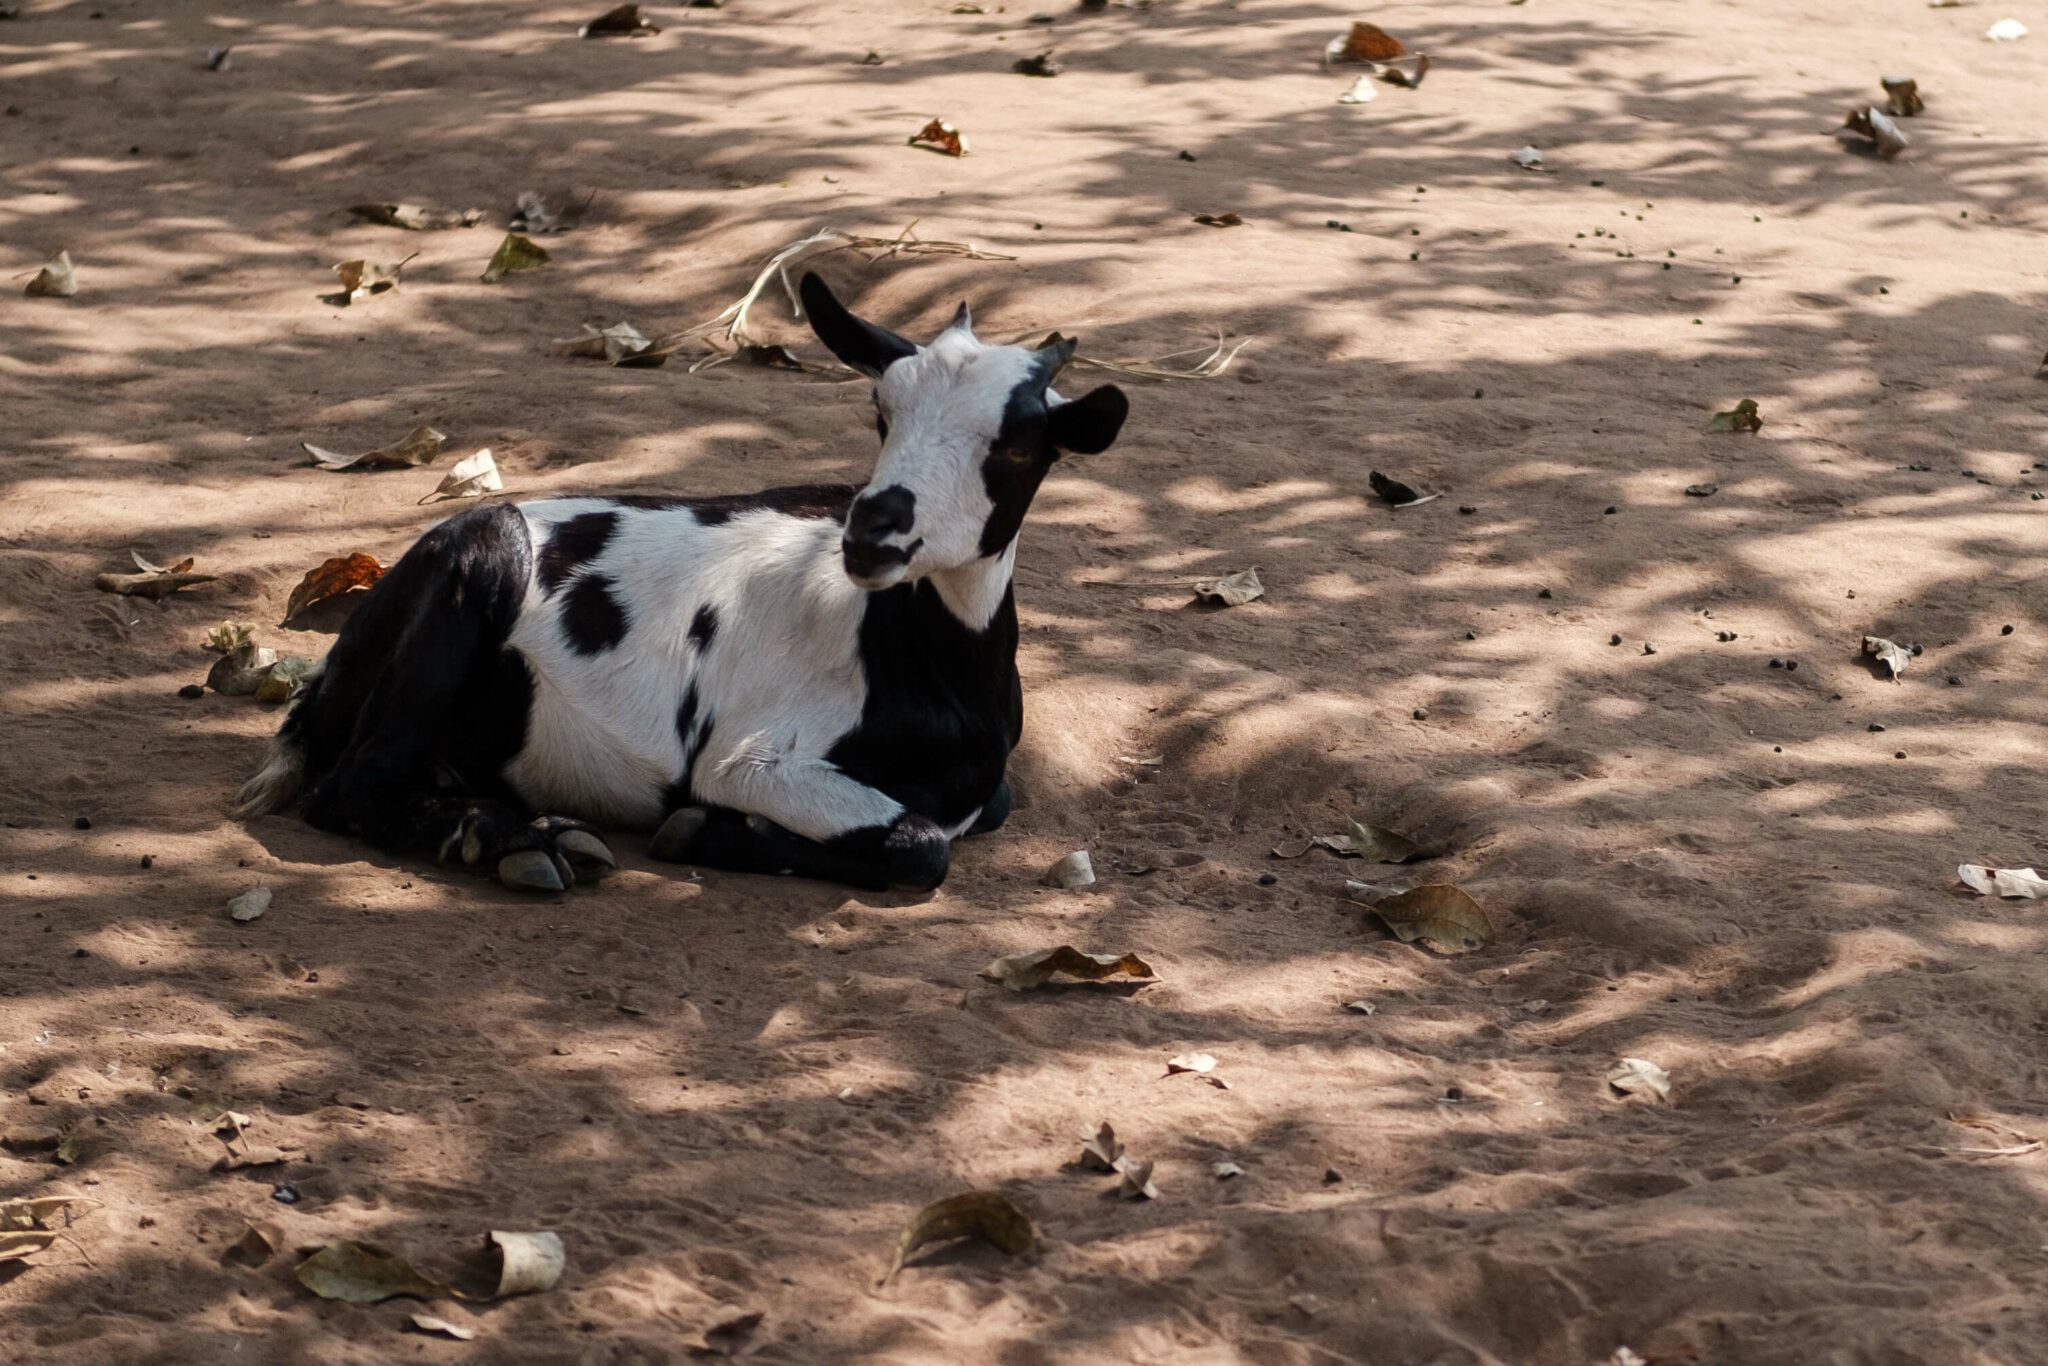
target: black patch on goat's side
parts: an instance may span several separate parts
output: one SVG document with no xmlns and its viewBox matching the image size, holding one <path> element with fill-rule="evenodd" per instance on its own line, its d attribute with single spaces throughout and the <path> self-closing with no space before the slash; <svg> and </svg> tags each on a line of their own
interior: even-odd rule
<svg viewBox="0 0 2048 1366">
<path fill-rule="evenodd" d="M 617 529 L 620 515 L 616 512 L 593 512 L 575 515 L 555 526 L 537 556 L 537 576 L 542 589 L 550 596 L 581 566 L 594 560 L 604 549 Z"/>
<path fill-rule="evenodd" d="M 702 526 L 718 526 L 747 511 L 765 510 L 796 518 L 841 521 L 863 486 L 851 484 L 784 486 L 751 494 L 692 496 L 650 495 L 617 495 L 604 500 L 622 507 L 653 510 L 690 509 Z"/>
<path fill-rule="evenodd" d="M 868 690 L 859 726 L 836 743 L 826 757 L 848 775 L 891 796 L 910 810 L 949 828 L 969 818 L 993 797 L 1003 781 L 1005 764 L 1023 729 L 1021 685 L 1015 665 L 1017 621 L 1013 595 L 1008 590 L 986 628 L 975 632 L 952 615 L 929 580 L 868 594 L 857 647 Z"/>
<path fill-rule="evenodd" d="M 688 629 L 688 637 L 695 645 L 700 654 L 708 648 L 716 634 L 718 626 L 718 614 L 716 608 L 707 604 L 697 610 Z"/>
<path fill-rule="evenodd" d="M 582 655 L 595 655 L 615 647 L 624 639 L 628 626 L 624 609 L 610 591 L 614 581 L 606 575 L 588 574 L 577 579 L 563 597 L 560 619 L 565 637 L 573 650 Z"/>
</svg>

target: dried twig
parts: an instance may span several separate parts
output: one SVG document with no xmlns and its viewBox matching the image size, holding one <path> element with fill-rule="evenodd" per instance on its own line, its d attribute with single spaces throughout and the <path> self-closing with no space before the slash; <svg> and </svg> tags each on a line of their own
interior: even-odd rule
<svg viewBox="0 0 2048 1366">
<path fill-rule="evenodd" d="M 1199 362 L 1185 370 L 1162 369 L 1158 362 L 1193 353 L 1198 347 L 1141 362 L 1109 362 L 1078 354 L 1073 357 L 1073 362 L 1129 376 L 1159 380 L 1214 378 L 1221 375 L 1239 352 L 1254 339 L 1247 337 L 1228 347 L 1220 334 L 1216 346 Z"/>
</svg>

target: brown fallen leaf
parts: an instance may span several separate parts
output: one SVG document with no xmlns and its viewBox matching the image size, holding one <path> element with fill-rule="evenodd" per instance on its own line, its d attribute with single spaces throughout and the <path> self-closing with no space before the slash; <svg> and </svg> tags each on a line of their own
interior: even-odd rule
<svg viewBox="0 0 2048 1366">
<path fill-rule="evenodd" d="M 539 269 L 552 259 L 550 253 L 527 238 L 514 233 L 508 233 L 496 250 L 480 279 L 486 283 L 496 282 L 511 273 Z"/>
<path fill-rule="evenodd" d="M 1117 1169 L 1121 1176 L 1118 1191 L 1119 1196 L 1124 1200 L 1156 1199 L 1159 1193 L 1151 1178 L 1156 1164 L 1152 1161 L 1136 1161 L 1129 1158 L 1120 1159 Z"/>
<path fill-rule="evenodd" d="M 1347 834 L 1352 848 L 1364 860 L 1392 864 L 1402 864 L 1439 857 L 1448 852 L 1448 844 L 1441 841 L 1424 844 L 1396 831 L 1383 827 L 1352 821 Z"/>
<path fill-rule="evenodd" d="M 1404 43 L 1376 25 L 1368 22 L 1359 21 L 1354 23 L 1346 35 L 1332 41 L 1329 51 L 1330 60 L 1340 62 L 1382 62 L 1408 55 Z"/>
<path fill-rule="evenodd" d="M 471 227 L 482 220 L 485 212 L 475 208 L 459 210 L 432 207 L 407 203 L 365 203 L 350 206 L 346 211 L 359 220 L 397 227 L 412 231 L 435 231 Z"/>
<path fill-rule="evenodd" d="M 279 1225 L 265 1221 L 253 1221 L 246 1224 L 243 1234 L 229 1249 L 229 1255 L 249 1266 L 259 1266 L 265 1263 L 283 1243 L 283 1231 Z"/>
<path fill-rule="evenodd" d="M 1880 157 L 1887 159 L 1895 158 L 1910 146 L 1910 141 L 1886 113 L 1874 106 L 1865 106 L 1850 110 L 1842 129 L 1872 140 Z"/>
<path fill-rule="evenodd" d="M 303 442 L 302 446 L 320 467 L 332 471 L 354 468 L 410 468 L 432 463 L 442 451 L 446 436 L 430 426 L 420 426 L 402 440 L 389 446 L 354 456 L 347 456 Z"/>
<path fill-rule="evenodd" d="M 984 979 L 999 983 L 1010 991 L 1024 991 L 1040 986 L 1057 972 L 1088 981 L 1099 981 L 1120 975 L 1145 979 L 1155 978 L 1157 974 L 1144 961 L 1133 954 L 1114 955 L 1083 953 L 1069 944 L 1058 947 L 1006 956 L 996 960 L 976 974 Z"/>
<path fill-rule="evenodd" d="M 390 291 L 399 283 L 403 267 L 419 254 L 415 253 L 395 263 L 386 264 L 359 259 L 341 262 L 332 268 L 342 288 L 337 292 L 318 296 L 322 301 L 338 307 L 347 307 L 356 300 Z"/>
<path fill-rule="evenodd" d="M 502 491 L 504 485 L 490 449 L 485 448 L 455 464 L 433 491 L 419 500 L 419 505 L 443 499 L 472 498 L 488 493 Z"/>
<path fill-rule="evenodd" d="M 1265 591 L 1255 566 L 1244 571 L 1209 580 L 1200 581 L 1193 585 L 1193 592 L 1198 599 L 1217 605 L 1232 607 L 1243 605 L 1263 596 Z"/>
<path fill-rule="evenodd" d="M 963 135 L 955 126 L 941 119 L 934 118 L 908 140 L 910 145 L 924 147 L 948 156 L 959 157 L 967 154 L 967 145 Z"/>
<path fill-rule="evenodd" d="M 595 189 L 579 198 L 573 189 L 564 187 L 545 191 L 527 190 L 518 195 L 508 225 L 512 232 L 538 235 L 565 232 L 575 227 L 585 215 L 596 197 Z"/>
<path fill-rule="evenodd" d="M 80 1204 L 98 1205 L 102 1202 L 79 1196 L 60 1195 L 40 1197 L 23 1197 L 0 1201 L 0 1233 L 50 1230 L 57 1226 L 53 1222 L 61 1219 L 63 1228 L 74 1222 L 69 1207 Z"/>
<path fill-rule="evenodd" d="M 1908 117 L 1917 115 L 1924 110 L 1924 101 L 1917 91 L 1917 82 L 1913 78 L 1900 76 L 1883 76 L 1880 81 L 1887 97 L 1887 112 L 1895 117 Z"/>
<path fill-rule="evenodd" d="M 434 1315 L 416 1313 L 409 1316 L 408 1321 L 414 1330 L 426 1334 L 440 1334 L 459 1341 L 469 1341 L 476 1338 L 477 1331 Z"/>
<path fill-rule="evenodd" d="M 1124 1146 L 1116 1137 L 1111 1125 L 1104 1120 L 1095 1136 L 1085 1142 L 1077 1163 L 1081 1168 L 1106 1172 L 1118 1170 L 1117 1164 L 1124 1154 Z"/>
<path fill-rule="evenodd" d="M 1244 220 L 1234 211 L 1219 215 L 1203 214 L 1194 215 L 1192 219 L 1196 223 L 1217 228 L 1241 226 Z"/>
<path fill-rule="evenodd" d="M 188 556 L 172 565 L 159 565 L 131 550 L 131 558 L 139 572 L 133 573 L 105 573 L 95 576 L 95 587 L 101 591 L 160 600 L 186 587 L 216 581 L 218 576 L 193 573 L 194 558 Z"/>
<path fill-rule="evenodd" d="M 286 655 L 276 659 L 259 682 L 254 693 L 256 702 L 272 705 L 290 700 L 303 688 L 305 681 L 315 668 L 317 661 L 305 655 Z"/>
<path fill-rule="evenodd" d="M 605 360 L 615 366 L 625 364 L 652 351 L 656 343 L 642 334 L 628 322 L 622 321 L 610 327 L 598 328 L 585 323 L 579 336 L 552 340 L 549 347 L 555 355 Z M 658 364 L 668 357 L 664 352 L 654 363 Z"/>
<path fill-rule="evenodd" d="M 683 1345 L 692 1355 L 736 1357 L 743 1353 L 764 1317 L 762 1311 L 741 1309 L 736 1306 L 726 1306 L 692 1338 L 686 1338 Z"/>
<path fill-rule="evenodd" d="M 355 1304 L 377 1303 L 397 1296 L 425 1299 L 455 1297 L 456 1293 L 448 1285 L 426 1278 L 398 1255 L 378 1244 L 353 1240 L 343 1240 L 328 1244 L 299 1265 L 294 1274 L 299 1283 L 320 1297 Z"/>
<path fill-rule="evenodd" d="M 1756 401 L 1752 399 L 1743 399 L 1731 411 L 1715 413 L 1706 429 L 1710 432 L 1758 432 L 1763 424 Z"/>
<path fill-rule="evenodd" d="M 83 1140 L 75 1135 L 66 1135 L 52 1153 L 53 1160 L 60 1165 L 76 1165 L 85 1154 L 85 1145 Z"/>
<path fill-rule="evenodd" d="M 62 1235 L 53 1231 L 30 1231 L 0 1232 L 0 1265 L 13 1261 L 23 1261 L 44 1251 L 57 1242 Z"/>
<path fill-rule="evenodd" d="M 979 1238 L 1012 1257 L 1027 1254 L 1035 1244 L 1035 1232 L 1029 1220 L 1010 1200 L 997 1192 L 976 1190 L 940 1199 L 924 1207 L 900 1235 L 892 1263 L 879 1284 L 886 1285 L 914 1253 L 927 1245 L 963 1237 Z"/>
<path fill-rule="evenodd" d="M 1883 638 L 1865 636 L 1862 641 L 1862 653 L 1877 660 L 1887 666 L 1892 680 L 1896 682 L 1905 671 L 1913 656 L 1910 648 L 1902 646 Z"/>
<path fill-rule="evenodd" d="M 640 14 L 638 4 L 624 4 L 607 11 L 578 28 L 578 37 L 588 39 L 623 36 L 634 38 L 652 36 L 662 31 L 653 22 Z"/>
<path fill-rule="evenodd" d="M 307 573 L 288 599 L 285 620 L 290 621 L 315 604 L 347 594 L 367 591 L 382 576 L 384 569 L 373 556 L 356 551 L 346 556 L 331 558 Z"/>
<path fill-rule="evenodd" d="M 67 250 L 60 249 L 50 257 L 25 288 L 25 295 L 43 297 L 70 297 L 76 295 L 77 289 L 74 264 Z"/>
<path fill-rule="evenodd" d="M 1301 858 L 1319 846 L 1319 838 L 1311 837 L 1293 842 L 1288 842 L 1273 846 L 1269 852 L 1272 857 L 1289 860 Z"/>
<path fill-rule="evenodd" d="M 1496 933 L 1487 911 L 1461 889 L 1451 884 L 1430 884 L 1398 891 L 1350 882 L 1346 890 L 1351 899 L 1369 907 L 1403 943 L 1424 939 L 1446 953 L 1469 952 L 1494 941 Z"/>
<path fill-rule="evenodd" d="M 1165 1075 L 1170 1076 L 1182 1073 L 1191 1073 L 1201 1075 L 1212 1073 L 1217 1065 L 1217 1061 L 1212 1055 L 1198 1052 L 1179 1054 L 1167 1061 Z"/>
</svg>

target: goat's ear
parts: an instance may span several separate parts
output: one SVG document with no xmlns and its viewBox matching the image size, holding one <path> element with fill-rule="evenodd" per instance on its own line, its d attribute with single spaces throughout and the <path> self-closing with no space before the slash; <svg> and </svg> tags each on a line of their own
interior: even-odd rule
<svg viewBox="0 0 2048 1366">
<path fill-rule="evenodd" d="M 1047 415 L 1049 439 L 1056 448 L 1081 454 L 1096 454 L 1108 448 L 1116 438 L 1128 414 L 1128 399 L 1115 385 L 1103 385 L 1074 401 L 1051 407 Z"/>
<path fill-rule="evenodd" d="M 838 300 L 817 273 L 806 273 L 799 284 L 799 295 L 812 331 L 840 361 L 875 379 L 894 362 L 916 353 L 916 346 L 884 328 L 855 317 Z"/>
</svg>

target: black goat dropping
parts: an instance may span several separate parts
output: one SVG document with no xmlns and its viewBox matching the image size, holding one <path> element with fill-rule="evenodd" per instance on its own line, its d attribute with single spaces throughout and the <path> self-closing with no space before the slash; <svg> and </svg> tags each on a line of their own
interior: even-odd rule
<svg viewBox="0 0 2048 1366">
<path fill-rule="evenodd" d="M 1117 438 L 1128 404 L 1114 385 L 1065 401 L 1049 385 L 1073 353 L 1071 340 L 1036 351 L 978 341 L 966 308 L 926 347 L 852 316 L 814 274 L 799 291 L 815 333 L 844 362 L 872 378 L 883 449 L 870 484 L 805 486 L 723 497 L 578 497 L 474 508 L 428 531 L 387 573 L 345 627 L 237 801 L 243 817 L 277 811 L 300 798 L 307 821 L 395 852 L 433 852 L 520 886 L 554 891 L 617 866 L 599 828 L 652 829 L 655 857 L 723 869 L 817 877 L 864 887 L 932 888 L 946 876 L 952 839 L 998 827 L 1011 809 L 1004 771 L 1023 724 L 1012 577 L 1018 528 L 1046 472 L 1062 452 L 1099 453 Z"/>
</svg>

